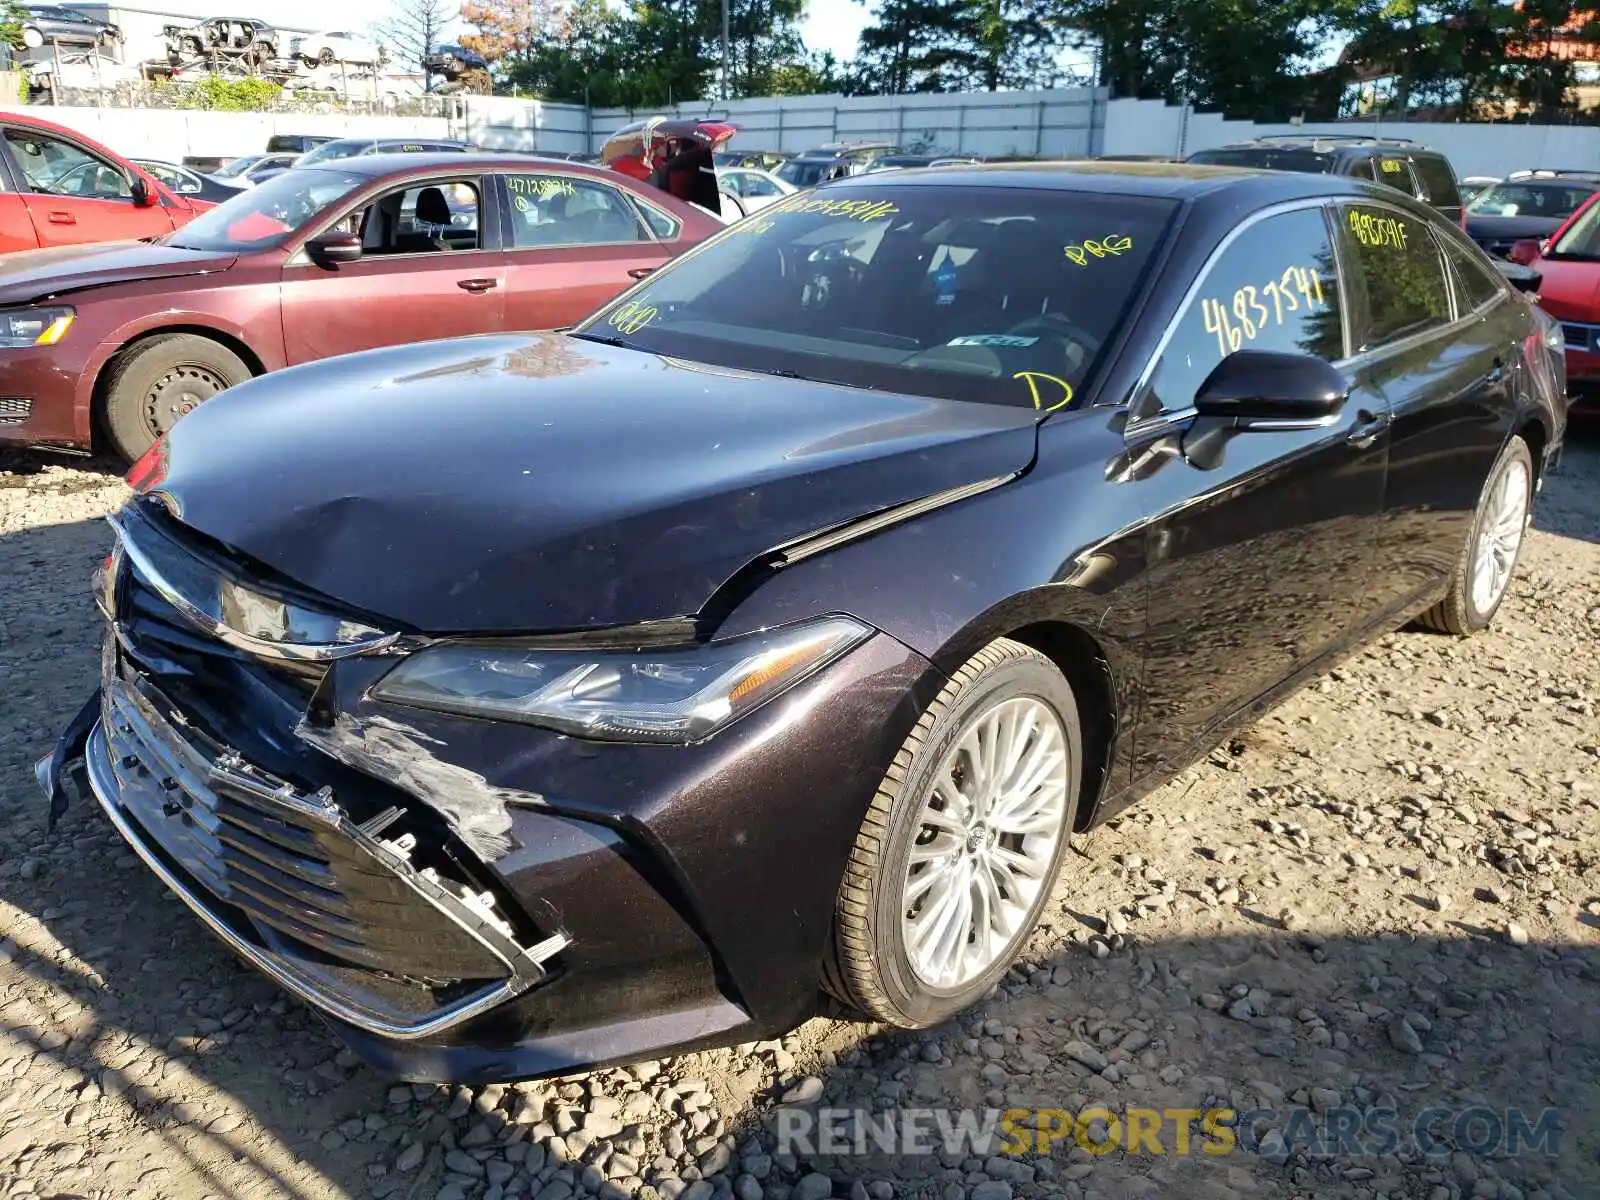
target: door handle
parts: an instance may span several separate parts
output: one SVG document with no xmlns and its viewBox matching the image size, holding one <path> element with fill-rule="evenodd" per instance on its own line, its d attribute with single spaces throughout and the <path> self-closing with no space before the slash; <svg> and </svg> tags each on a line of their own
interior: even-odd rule
<svg viewBox="0 0 1600 1200">
<path fill-rule="evenodd" d="M 1389 413 L 1373 414 L 1366 410 L 1360 410 L 1357 423 L 1346 436 L 1347 443 L 1355 448 L 1366 449 L 1373 445 L 1392 422 Z"/>
<path fill-rule="evenodd" d="M 498 286 L 498 280 L 491 278 L 470 278 L 456 281 L 458 287 L 472 294 L 481 294 Z"/>
<path fill-rule="evenodd" d="M 654 272 L 657 268 L 653 266 L 643 266 L 631 268 L 627 270 L 627 275 L 634 280 L 641 280 Z"/>
<path fill-rule="evenodd" d="M 53 211 L 48 213 L 47 219 L 49 223 L 65 225 L 76 225 L 76 216 L 69 212 Z"/>
</svg>

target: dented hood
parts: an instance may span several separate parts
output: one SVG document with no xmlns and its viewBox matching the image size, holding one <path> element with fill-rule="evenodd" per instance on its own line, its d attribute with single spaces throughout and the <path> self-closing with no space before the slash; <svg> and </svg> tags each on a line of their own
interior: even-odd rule
<svg viewBox="0 0 1600 1200">
<path fill-rule="evenodd" d="M 77 245 L 22 251 L 0 255 L 0 304 L 27 302 L 130 281 L 204 274 L 227 269 L 237 256 L 133 241 Z"/>
<path fill-rule="evenodd" d="M 693 615 L 734 572 L 786 541 L 886 507 L 1024 469 L 1034 456 L 1036 413 L 1029 409 L 925 399 L 711 368 L 555 334 L 518 334 L 461 339 L 358 354 L 268 375 L 229 391 L 182 420 L 170 436 L 164 469 L 153 482 L 189 526 L 336 600 L 424 633 L 536 632 L 591 628 Z"/>
</svg>

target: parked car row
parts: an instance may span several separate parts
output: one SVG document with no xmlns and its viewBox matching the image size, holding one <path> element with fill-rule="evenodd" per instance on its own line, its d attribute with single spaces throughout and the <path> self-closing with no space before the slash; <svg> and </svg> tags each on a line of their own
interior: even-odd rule
<svg viewBox="0 0 1600 1200">
<path fill-rule="evenodd" d="M 1406 154 L 1407 188 L 1329 173 L 1150 163 L 868 170 L 781 198 L 733 229 L 621 172 L 525 155 L 356 155 L 294 166 L 152 243 L 22 254 L 0 269 L 7 376 L 37 401 L 25 432 L 85 445 L 97 411 L 135 465 L 95 595 L 108 624 L 98 684 L 38 772 L 54 818 L 69 768 L 139 858 L 235 952 L 324 1015 L 363 1058 L 406 1079 L 472 1082 L 545 1075 L 772 1037 L 837 1006 L 892 1027 L 934 1027 L 992 991 L 1034 932 L 1077 832 L 1114 815 L 1360 644 L 1413 618 L 1453 635 L 1486 629 L 1507 594 L 1538 487 L 1560 453 L 1566 414 L 1560 332 L 1523 290 L 1533 278 L 1474 245 Z"/>
</svg>

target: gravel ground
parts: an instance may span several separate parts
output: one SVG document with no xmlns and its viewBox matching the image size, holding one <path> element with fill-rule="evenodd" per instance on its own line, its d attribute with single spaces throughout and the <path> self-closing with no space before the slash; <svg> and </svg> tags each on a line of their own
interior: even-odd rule
<svg viewBox="0 0 1600 1200">
<path fill-rule="evenodd" d="M 675 1200 L 1116 1197 L 1600 1197 L 1600 821 L 1600 586 L 1600 438 L 1577 442 L 1544 493 L 1517 583 L 1493 633 L 1468 642 L 1410 631 L 1389 636 L 1112 824 L 1078 840 L 1052 906 L 1019 967 L 980 1010 L 920 1035 L 817 1020 L 779 1041 L 553 1081 L 471 1090 L 393 1084 L 356 1064 L 312 1015 L 242 968 L 141 868 L 89 805 L 75 805 L 51 839 L 29 768 L 84 697 L 95 670 L 96 623 L 85 588 L 108 537 L 98 518 L 123 494 L 115 474 L 0 455 L 0 812 L 0 1197 L 521 1197 L 626 1196 Z M 816 1104 L 853 1108 L 1258 1109 L 1256 1152 L 1205 1153 L 1100 1152 L 1103 1123 L 1041 1155 L 795 1156 L 773 1146 L 781 1108 Z M 1530 1154 L 1495 1152 L 1446 1123 L 1432 1152 L 1336 1153 L 1297 1134 L 1292 1111 L 1397 1110 L 1401 1128 L 1428 1107 L 1560 1110 L 1559 1136 Z"/>
</svg>

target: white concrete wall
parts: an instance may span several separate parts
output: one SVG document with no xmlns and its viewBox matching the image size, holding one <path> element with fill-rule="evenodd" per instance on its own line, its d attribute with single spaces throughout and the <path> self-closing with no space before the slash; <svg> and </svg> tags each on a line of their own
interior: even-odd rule
<svg viewBox="0 0 1600 1200">
<path fill-rule="evenodd" d="M 1181 155 L 1263 135 L 1327 133 L 1354 134 L 1370 133 L 1405 138 L 1445 153 L 1459 175 L 1505 175 L 1514 170 L 1538 167 L 1600 170 L 1600 127 L 1454 123 L 1309 123 L 1299 126 L 1227 120 L 1217 114 L 1199 114 L 1157 101 L 1116 100 L 1106 107 L 1103 153 Z"/>
<path fill-rule="evenodd" d="M 1092 133 L 1104 109 L 1104 90 L 1081 88 L 1048 91 L 860 97 L 830 95 L 739 100 L 726 103 L 703 101 L 681 104 L 670 110 L 596 109 L 589 150 L 598 151 L 608 134 L 628 122 L 663 110 L 685 117 L 725 117 L 741 127 L 733 144 L 736 148 L 802 150 L 830 141 L 886 140 L 908 148 L 914 145 L 933 151 L 993 156 L 1012 155 L 1077 156 L 1095 152 Z"/>
<path fill-rule="evenodd" d="M 291 114 L 37 106 L 18 109 L 16 105 L 0 104 L 77 130 L 127 157 L 149 157 L 178 162 L 185 157 L 231 157 L 264 151 L 268 138 L 275 134 L 319 134 L 337 136 L 456 137 L 449 121 L 438 118 L 410 118 L 332 114 Z"/>
<path fill-rule="evenodd" d="M 1263 134 L 1297 132 L 1296 127 L 1226 120 L 1154 101 L 1106 100 L 1102 89 L 1065 89 L 1061 91 L 889 97 L 787 97 L 677 106 L 676 115 L 728 117 L 742 128 L 734 147 L 800 150 L 833 140 L 879 139 L 941 151 L 990 155 L 1183 154 Z M 647 114 L 507 98 L 467 96 L 455 99 L 451 119 L 345 115 L 336 113 L 266 114 L 34 106 L 24 111 L 79 129 L 124 154 L 167 158 L 232 156 L 260 151 L 273 133 L 330 134 L 336 136 L 463 137 L 492 149 L 595 151 L 618 127 Z M 1515 169 L 1538 166 L 1600 169 L 1600 127 L 1442 124 L 1387 124 L 1377 130 L 1445 151 L 1458 173 L 1503 175 Z M 1371 124 L 1305 124 L 1298 132 L 1371 132 Z"/>
</svg>

